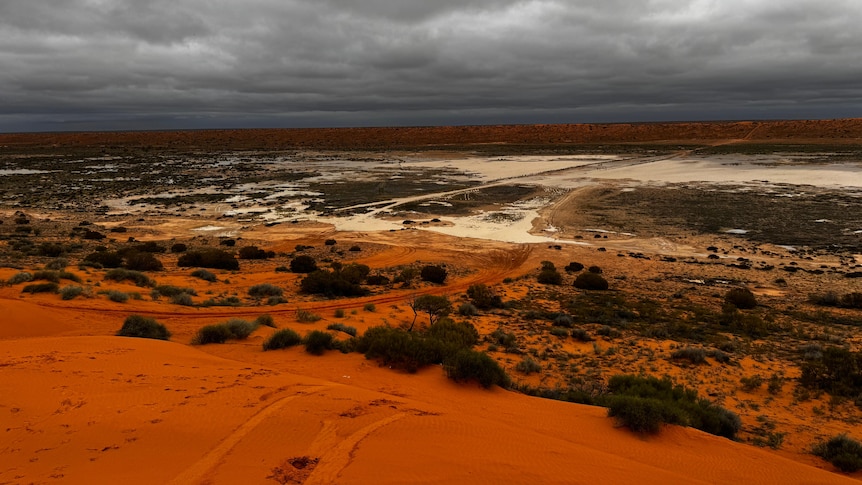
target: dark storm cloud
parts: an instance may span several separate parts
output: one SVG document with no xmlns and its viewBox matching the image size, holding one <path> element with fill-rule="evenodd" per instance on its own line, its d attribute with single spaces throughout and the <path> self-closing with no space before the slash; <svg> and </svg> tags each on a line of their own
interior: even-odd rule
<svg viewBox="0 0 862 485">
<path fill-rule="evenodd" d="M 108 129 L 181 127 L 500 123 L 859 116 L 862 105 L 862 7 L 858 1 L 759 0 L 545 1 L 485 0 L 308 0 L 206 1 L 60 0 L 53 2 L 6 0 L 0 6 L 0 131 L 40 129 Z"/>
</svg>

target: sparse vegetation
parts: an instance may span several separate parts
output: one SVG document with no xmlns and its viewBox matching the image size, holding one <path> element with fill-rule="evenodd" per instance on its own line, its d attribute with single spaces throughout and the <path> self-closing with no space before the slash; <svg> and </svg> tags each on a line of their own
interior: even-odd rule
<svg viewBox="0 0 862 485">
<path fill-rule="evenodd" d="M 831 463 L 842 472 L 851 473 L 862 469 L 862 443 L 844 434 L 832 437 L 828 440 L 820 442 L 813 447 L 812 453 Z"/>
<path fill-rule="evenodd" d="M 302 342 L 302 337 L 292 329 L 286 328 L 285 329 L 281 329 L 272 334 L 263 344 L 263 350 L 266 351 L 287 348 L 298 345 Z"/>
<path fill-rule="evenodd" d="M 140 287 L 151 287 L 155 285 L 155 282 L 146 275 L 138 271 L 121 268 L 116 268 L 107 272 L 104 278 L 107 280 L 119 282 L 130 281 Z"/>
<path fill-rule="evenodd" d="M 164 325 L 159 323 L 154 319 L 137 315 L 130 315 L 125 320 L 122 327 L 117 333 L 118 336 L 144 338 L 164 340 L 169 340 L 171 334 Z"/>
<path fill-rule="evenodd" d="M 346 325 L 342 323 L 334 323 L 328 325 L 327 328 L 328 330 L 339 331 L 347 334 L 353 337 L 357 336 L 357 329 L 354 327 Z"/>
<path fill-rule="evenodd" d="M 260 284 L 256 284 L 249 288 L 248 292 L 249 296 L 255 299 L 260 299 L 266 297 L 283 297 L 283 290 L 278 286 L 268 283 L 262 283 Z"/>
<path fill-rule="evenodd" d="M 296 320 L 301 323 L 313 323 L 322 320 L 320 316 L 312 312 L 300 309 L 296 311 Z"/>
<path fill-rule="evenodd" d="M 191 276 L 205 281 L 213 283 L 218 281 L 215 274 L 205 269 L 197 269 L 191 272 Z"/>
</svg>

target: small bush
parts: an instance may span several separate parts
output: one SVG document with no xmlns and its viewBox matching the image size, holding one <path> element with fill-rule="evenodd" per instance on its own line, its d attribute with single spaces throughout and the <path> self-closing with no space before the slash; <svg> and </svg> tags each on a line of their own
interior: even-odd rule
<svg viewBox="0 0 862 485">
<path fill-rule="evenodd" d="M 174 304 L 184 306 L 194 306 L 194 302 L 191 295 L 189 293 L 181 292 L 183 293 L 178 293 L 170 297 L 171 303 Z"/>
<path fill-rule="evenodd" d="M 205 269 L 198 269 L 193 271 L 190 275 L 193 277 L 209 282 L 217 282 L 217 278 L 215 274 Z"/>
<path fill-rule="evenodd" d="M 201 328 L 193 338 L 191 343 L 194 345 L 204 345 L 214 343 L 223 343 L 232 337 L 230 330 L 223 324 L 216 325 L 209 325 Z"/>
<path fill-rule="evenodd" d="M 599 274 L 603 273 L 603 270 L 598 266 L 593 265 L 588 268 L 588 272 L 595 274 Z"/>
<path fill-rule="evenodd" d="M 69 263 L 68 259 L 64 258 L 56 258 L 51 261 L 45 264 L 45 269 L 55 271 L 61 271 L 65 270 Z"/>
<path fill-rule="evenodd" d="M 141 271 L 160 271 L 164 269 L 162 262 L 155 257 L 151 252 L 142 252 L 134 251 L 126 254 L 125 259 L 125 266 L 127 269 Z"/>
<path fill-rule="evenodd" d="M 26 285 L 22 290 L 23 293 L 29 293 L 33 294 L 40 293 L 57 293 L 59 290 L 59 284 L 52 282 L 48 282 L 44 283 L 41 283 Z"/>
<path fill-rule="evenodd" d="M 692 347 L 686 347 L 675 350 L 671 355 L 672 359 L 677 360 L 687 360 L 696 365 L 706 363 L 706 352 L 704 349 Z"/>
<path fill-rule="evenodd" d="M 285 303 L 289 302 L 288 301 L 287 299 L 281 296 L 271 296 L 267 298 L 266 304 L 270 306 L 273 306 Z"/>
<path fill-rule="evenodd" d="M 505 372 L 494 359 L 484 353 L 468 349 L 462 349 L 444 361 L 444 369 L 448 377 L 458 382 L 472 380 L 477 380 L 482 387 L 489 388 L 496 385 L 504 388 L 510 386 L 510 381 Z"/>
<path fill-rule="evenodd" d="M 383 275 L 375 274 L 377 275 L 371 275 L 366 278 L 366 283 L 370 285 L 377 286 L 382 286 L 389 285 L 391 281 L 387 276 Z"/>
<path fill-rule="evenodd" d="M 571 334 L 573 338 L 579 341 L 584 342 L 590 342 L 594 340 L 589 334 L 586 330 L 578 328 L 573 330 Z"/>
<path fill-rule="evenodd" d="M 350 253 L 351 252 L 360 252 L 362 251 L 361 247 L 357 245 L 354 245 L 349 248 Z"/>
<path fill-rule="evenodd" d="M 528 375 L 542 371 L 542 366 L 537 362 L 531 358 L 532 357 L 527 356 L 515 366 L 515 370 L 526 375 Z"/>
<path fill-rule="evenodd" d="M 257 328 L 257 324 L 241 319 L 233 318 L 224 323 L 224 324 L 234 339 L 241 340 L 248 338 Z"/>
<path fill-rule="evenodd" d="M 340 331 L 354 337 L 357 335 L 357 329 L 354 327 L 346 325 L 342 323 L 335 323 L 327 326 L 328 330 Z"/>
<path fill-rule="evenodd" d="M 470 303 L 463 303 L 457 308 L 457 313 L 462 316 L 474 316 L 478 314 L 478 308 L 474 304 Z"/>
<path fill-rule="evenodd" d="M 320 294 L 330 298 L 342 296 L 361 296 L 365 295 L 369 292 L 358 284 L 345 280 L 340 273 L 322 270 L 318 270 L 310 273 L 300 281 L 301 292 L 309 294 Z"/>
<path fill-rule="evenodd" d="M 303 323 L 313 323 L 322 320 L 320 316 L 312 312 L 304 310 L 297 310 L 296 315 L 296 321 Z"/>
<path fill-rule="evenodd" d="M 66 286 L 60 290 L 60 293 L 62 300 L 71 300 L 79 296 L 84 293 L 84 288 L 77 286 Z"/>
<path fill-rule="evenodd" d="M 160 296 L 172 297 L 183 293 L 194 296 L 197 296 L 197 292 L 192 288 L 188 288 L 178 287 L 170 285 L 157 285 L 154 289 L 159 292 Z"/>
<path fill-rule="evenodd" d="M 366 303 L 363 307 L 364 311 L 369 312 L 375 312 L 376 310 L 376 306 L 372 303 Z"/>
<path fill-rule="evenodd" d="M 275 253 L 271 251 L 266 251 L 255 246 L 248 246 L 240 249 L 239 252 L 239 258 L 249 260 L 261 260 L 271 258 L 275 256 Z"/>
<path fill-rule="evenodd" d="M 289 265 L 291 272 L 307 274 L 317 270 L 318 269 L 317 264 L 314 258 L 310 256 L 306 255 L 299 255 L 291 260 Z"/>
<path fill-rule="evenodd" d="M 569 273 L 573 273 L 578 272 L 584 269 L 584 265 L 580 263 L 576 262 L 570 262 L 564 269 L 565 271 Z"/>
<path fill-rule="evenodd" d="M 8 285 L 14 285 L 26 282 L 30 282 L 34 279 L 32 274 L 28 272 L 19 272 L 14 275 L 7 280 Z"/>
<path fill-rule="evenodd" d="M 467 295 L 473 305 L 480 309 L 487 310 L 493 308 L 501 308 L 503 305 L 502 299 L 490 288 L 486 285 L 481 283 L 472 285 L 467 289 Z"/>
<path fill-rule="evenodd" d="M 757 306 L 757 302 L 753 293 L 749 290 L 745 288 L 732 288 L 725 296 L 725 301 L 730 304 L 731 304 L 740 309 L 752 309 Z"/>
<path fill-rule="evenodd" d="M 109 290 L 105 293 L 111 301 L 119 303 L 123 303 L 127 302 L 130 297 L 129 294 L 120 291 L 114 290 Z"/>
<path fill-rule="evenodd" d="M 266 351 L 287 348 L 298 345 L 302 342 L 302 337 L 292 329 L 286 328 L 277 331 L 270 336 L 263 344 L 263 350 Z"/>
<path fill-rule="evenodd" d="M 560 273 L 555 269 L 548 268 L 542 270 L 537 277 L 537 282 L 542 283 L 540 284 L 558 285 L 562 283 L 562 277 Z"/>
<path fill-rule="evenodd" d="M 253 286 L 249 288 L 248 293 L 252 298 L 259 299 L 264 297 L 268 297 L 275 296 L 279 297 L 283 296 L 283 291 L 280 287 L 267 283 L 261 283 Z"/>
<path fill-rule="evenodd" d="M 559 337 L 562 338 L 566 338 L 569 336 L 569 332 L 567 329 L 559 327 L 552 327 L 549 331 L 549 333 L 553 336 Z"/>
<path fill-rule="evenodd" d="M 170 338 L 170 333 L 165 326 L 159 323 L 154 319 L 137 315 L 130 315 L 125 320 L 123 325 L 116 335 L 118 336 L 144 338 L 167 340 Z"/>
<path fill-rule="evenodd" d="M 143 287 L 150 287 L 154 286 L 154 282 L 146 275 L 138 271 L 131 270 L 120 268 L 116 268 L 107 272 L 105 276 L 105 280 L 117 281 L 118 282 L 129 281 L 133 282 L 136 286 Z"/>
<path fill-rule="evenodd" d="M 105 268 L 118 268 L 122 265 L 123 261 L 122 257 L 119 253 L 111 251 L 97 251 L 85 256 L 84 261 L 98 264 Z"/>
<path fill-rule="evenodd" d="M 197 267 L 214 269 L 235 270 L 239 269 L 239 263 L 232 254 L 219 249 L 210 248 L 194 251 L 190 251 L 180 256 L 177 263 L 178 267 Z"/>
<path fill-rule="evenodd" d="M 357 341 L 356 346 L 357 351 L 364 354 L 367 359 L 379 359 L 383 364 L 412 373 L 416 372 L 420 368 L 434 363 L 434 354 L 425 341 L 417 332 L 408 332 L 386 326 L 370 327 Z"/>
<path fill-rule="evenodd" d="M 561 315 L 556 316 L 553 321 L 553 325 L 558 327 L 571 328 L 573 327 L 574 322 L 573 318 L 569 315 L 563 314 L 559 314 Z"/>
<path fill-rule="evenodd" d="M 852 473 L 862 468 L 862 443 L 849 437 L 845 434 L 840 434 L 829 439 L 814 446 L 812 453 L 830 462 L 840 470 L 847 473 Z"/>
<path fill-rule="evenodd" d="M 277 328 L 276 327 L 274 320 L 272 316 L 268 314 L 262 314 L 255 319 L 254 323 L 259 326 L 265 326 L 273 328 Z"/>
<path fill-rule="evenodd" d="M 188 248 L 186 244 L 182 243 L 176 243 L 171 246 L 170 251 L 173 253 L 182 253 L 186 252 Z"/>
<path fill-rule="evenodd" d="M 336 309 L 334 312 L 334 317 L 337 318 L 344 318 L 345 314 L 344 310 L 342 309 Z"/>
<path fill-rule="evenodd" d="M 308 333 L 303 340 L 306 352 L 307 352 L 313 355 L 322 355 L 327 350 L 333 349 L 333 337 L 330 333 L 317 330 L 315 330 Z"/>
<path fill-rule="evenodd" d="M 324 242 L 325 246 L 332 246 L 337 244 L 336 240 L 334 239 L 326 239 Z"/>
<path fill-rule="evenodd" d="M 437 284 L 443 284 L 447 277 L 447 273 L 446 269 L 440 266 L 432 265 L 428 265 L 423 267 L 420 271 L 420 278 L 425 281 Z"/>
<path fill-rule="evenodd" d="M 587 273 L 582 273 L 574 280 L 573 286 L 580 289 L 589 290 L 594 290 L 603 291 L 609 288 L 608 282 L 600 274 L 592 272 L 585 272 Z"/>
</svg>

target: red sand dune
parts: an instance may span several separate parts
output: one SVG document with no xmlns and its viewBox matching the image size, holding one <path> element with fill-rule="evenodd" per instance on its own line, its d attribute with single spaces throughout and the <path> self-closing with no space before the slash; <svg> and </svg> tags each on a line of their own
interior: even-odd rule
<svg viewBox="0 0 862 485">
<path fill-rule="evenodd" d="M 565 483 L 853 483 L 851 479 L 779 457 L 768 452 L 689 429 L 670 427 L 656 437 L 643 438 L 615 426 L 603 409 L 533 398 L 497 389 L 492 391 L 452 383 L 435 367 L 413 375 L 398 374 L 355 355 L 330 354 L 324 357 L 307 357 L 300 349 L 260 353 L 258 340 L 242 345 L 219 346 L 220 351 L 254 356 L 255 363 L 217 357 L 178 343 L 105 336 L 19 338 L 0 341 L 0 414 L 4 438 L 0 458 L 1 483 L 297 483 Z"/>
</svg>

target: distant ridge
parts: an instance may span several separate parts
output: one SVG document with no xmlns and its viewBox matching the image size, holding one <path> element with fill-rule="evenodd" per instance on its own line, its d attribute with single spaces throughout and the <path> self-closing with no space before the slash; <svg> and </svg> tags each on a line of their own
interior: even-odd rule
<svg viewBox="0 0 862 485">
<path fill-rule="evenodd" d="M 257 129 L 180 131 L 0 134 L 0 146 L 115 146 L 163 148 L 195 148 L 211 150 L 270 150 L 308 148 L 319 149 L 401 149 L 492 144 L 543 146 L 558 146 L 612 144 L 704 144 L 724 140 L 733 140 L 740 143 L 811 144 L 862 144 L 862 117 L 853 119 L 765 121 L 586 124 L 458 126 L 438 127 Z"/>
</svg>

